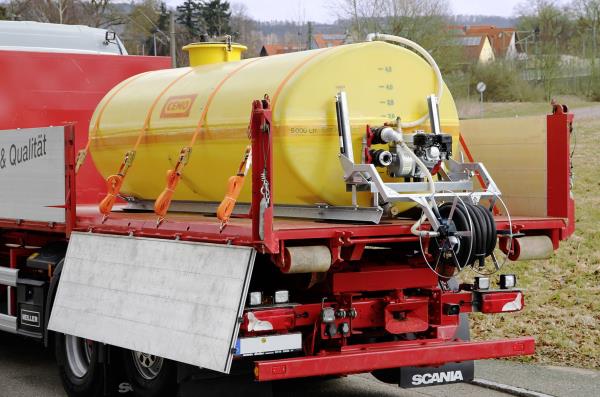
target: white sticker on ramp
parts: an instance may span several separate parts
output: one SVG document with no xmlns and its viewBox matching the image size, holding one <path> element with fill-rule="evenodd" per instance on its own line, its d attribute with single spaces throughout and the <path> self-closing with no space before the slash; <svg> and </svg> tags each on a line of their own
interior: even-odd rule
<svg viewBox="0 0 600 397">
<path fill-rule="evenodd" d="M 238 319 L 242 314 L 255 256 L 254 248 L 166 240 L 82 233 L 72 233 L 49 324 L 51 330 L 154 355 L 222 372 L 228 373 L 239 328 Z"/>
<path fill-rule="evenodd" d="M 45 222 L 65 222 L 65 127 L 46 127 L 15 130 L 0 130 L 0 182 L 3 187 L 0 191 L 0 218 L 5 218 Z"/>
</svg>

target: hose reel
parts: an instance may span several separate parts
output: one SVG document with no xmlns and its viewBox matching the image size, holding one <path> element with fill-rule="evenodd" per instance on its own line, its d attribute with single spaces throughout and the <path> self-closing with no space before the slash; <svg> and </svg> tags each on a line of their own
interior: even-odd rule
<svg viewBox="0 0 600 397">
<path fill-rule="evenodd" d="M 477 272 L 483 272 L 487 264 L 486 259 L 490 257 L 494 267 L 494 272 L 499 270 L 505 262 L 499 264 L 496 257 L 495 250 L 497 245 L 498 233 L 494 217 L 490 209 L 478 203 L 474 203 L 469 200 L 463 200 L 458 196 L 451 202 L 445 202 L 439 205 L 436 210 L 440 225 L 435 234 L 418 233 L 421 249 L 426 263 L 434 273 L 443 278 L 450 278 L 470 266 Z"/>
</svg>

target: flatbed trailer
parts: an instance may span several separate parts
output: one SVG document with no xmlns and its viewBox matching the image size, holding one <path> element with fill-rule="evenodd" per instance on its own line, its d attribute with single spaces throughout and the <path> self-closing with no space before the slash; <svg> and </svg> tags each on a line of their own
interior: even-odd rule
<svg viewBox="0 0 600 397">
<path fill-rule="evenodd" d="M 5 132 L 13 135 L 46 133 L 64 146 L 64 163 L 54 171 L 65 178 L 62 185 L 48 187 L 49 191 L 64 191 L 64 202 L 48 206 L 61 212 L 58 222 L 18 216 L 0 219 L 2 243 L 0 269 L 0 329 L 54 345 L 64 385 L 70 396 L 106 395 L 123 388 L 137 395 L 162 395 L 194 376 L 202 378 L 229 373 L 246 373 L 258 382 L 298 378 L 372 372 L 378 379 L 408 387 L 464 381 L 473 377 L 472 360 L 534 354 L 534 337 L 470 342 L 467 317 L 470 312 L 496 313 L 520 311 L 524 305 L 524 292 L 513 285 L 500 288 L 442 279 L 423 260 L 427 243 L 410 231 L 416 220 L 408 218 L 385 219 L 378 223 L 346 222 L 303 218 L 304 208 L 278 208 L 272 156 L 271 136 L 264 127 L 271 122 L 268 101 L 257 100 L 251 106 L 249 128 L 255 160 L 252 164 L 252 201 L 235 214 L 224 229 L 211 210 L 190 208 L 158 219 L 153 212 L 144 210 L 144 203 L 121 201 L 108 217 L 100 213 L 92 198 L 103 188 L 91 189 L 75 175 L 76 149 L 82 148 L 80 125 Z M 537 236 L 547 237 L 554 250 L 574 231 L 574 205 L 570 191 L 569 135 L 574 117 L 558 104 L 547 118 L 547 168 L 554 170 L 548 177 L 547 216 L 535 216 L 496 214 L 494 219 L 507 253 L 518 259 L 517 244 L 505 244 L 508 239 Z M 294 250 L 306 247 L 322 247 L 332 260 L 326 274 L 290 272 L 298 257 Z M 310 209 L 313 218 L 335 210 L 324 205 Z M 263 169 L 271 190 L 270 202 L 265 207 Z M 31 170 L 23 174 L 32 185 L 43 182 Z M 463 150 L 470 156 L 468 146 L 462 139 Z"/>
</svg>

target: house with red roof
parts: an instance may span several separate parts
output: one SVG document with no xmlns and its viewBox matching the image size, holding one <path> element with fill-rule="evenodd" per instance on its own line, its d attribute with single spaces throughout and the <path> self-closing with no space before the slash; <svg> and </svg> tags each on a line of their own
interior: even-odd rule
<svg viewBox="0 0 600 397">
<path fill-rule="evenodd" d="M 485 64 L 494 61 L 496 58 L 493 48 L 489 39 L 486 34 L 479 34 L 473 33 L 471 34 L 463 34 L 453 38 L 453 45 L 455 45 L 463 48 L 466 59 L 471 63 Z"/>
<path fill-rule="evenodd" d="M 280 44 L 265 44 L 261 49 L 260 56 L 268 56 L 281 54 L 300 51 L 305 49 L 297 46 L 291 46 Z"/>
<path fill-rule="evenodd" d="M 513 28 L 505 28 L 488 25 L 470 25 L 465 26 L 450 26 L 449 29 L 454 32 L 456 32 L 458 36 L 472 37 L 477 36 L 487 36 L 496 58 L 499 59 L 516 59 L 521 51 L 518 44 L 517 31 Z"/>
</svg>

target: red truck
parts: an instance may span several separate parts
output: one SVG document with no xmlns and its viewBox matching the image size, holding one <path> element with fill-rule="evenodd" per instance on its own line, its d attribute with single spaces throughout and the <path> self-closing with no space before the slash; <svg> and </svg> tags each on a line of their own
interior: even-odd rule
<svg viewBox="0 0 600 397">
<path fill-rule="evenodd" d="M 19 52 L 4 52 L 0 58 L 3 87 L 0 97 L 0 173 L 5 188 L 0 197 L 0 228 L 2 261 L 0 265 L 0 330 L 33 339 L 55 350 L 61 378 L 69 396 L 98 396 L 127 391 L 141 397 L 191 393 L 190 382 L 199 390 L 211 379 L 239 375 L 238 379 L 252 379 L 257 387 L 275 381 L 296 378 L 335 376 L 369 372 L 382 381 L 408 388 L 472 380 L 473 360 L 534 354 L 534 337 L 482 341 L 469 340 L 469 312 L 500 313 L 523 310 L 525 296 L 513 274 L 501 274 L 498 289 L 485 273 L 471 282 L 460 281 L 438 264 L 456 261 L 455 241 L 466 238 L 473 252 L 478 248 L 499 269 L 504 255 L 513 260 L 546 256 L 527 249 L 532 241 L 553 251 L 574 231 L 574 205 L 571 194 L 569 140 L 573 117 L 564 106 L 556 105 L 546 119 L 544 155 L 547 169 L 545 216 L 509 216 L 496 196 L 487 199 L 485 208 L 449 194 L 441 197 L 433 212 L 440 224 L 435 228 L 424 220 L 415 234 L 415 220 L 397 217 L 375 222 L 328 220 L 328 206 L 310 209 L 303 218 L 277 215 L 277 188 L 271 176 L 277 171 L 273 160 L 270 102 L 260 98 L 247 104 L 252 155 L 252 199 L 242 215 L 233 215 L 224 230 L 213 216 L 181 211 L 158 223 L 154 213 L 119 202 L 108 218 L 100 213 L 97 205 L 106 192 L 105 182 L 90 160 L 75 175 L 76 153 L 86 146 L 91 114 L 109 89 L 129 77 L 147 71 L 169 68 L 170 58 Z M 326 257 L 326 272 L 289 273 L 290 267 L 312 265 Z M 491 181 L 481 167 L 468 170 L 485 192 Z M 466 164 L 477 164 L 464 136 L 459 140 Z M 344 134 L 343 98 L 338 116 L 343 156 Z M 270 186 L 270 200 L 265 205 L 264 184 Z M 348 174 L 367 172 L 353 164 Z M 452 220 L 455 212 L 462 222 Z"/>
</svg>

